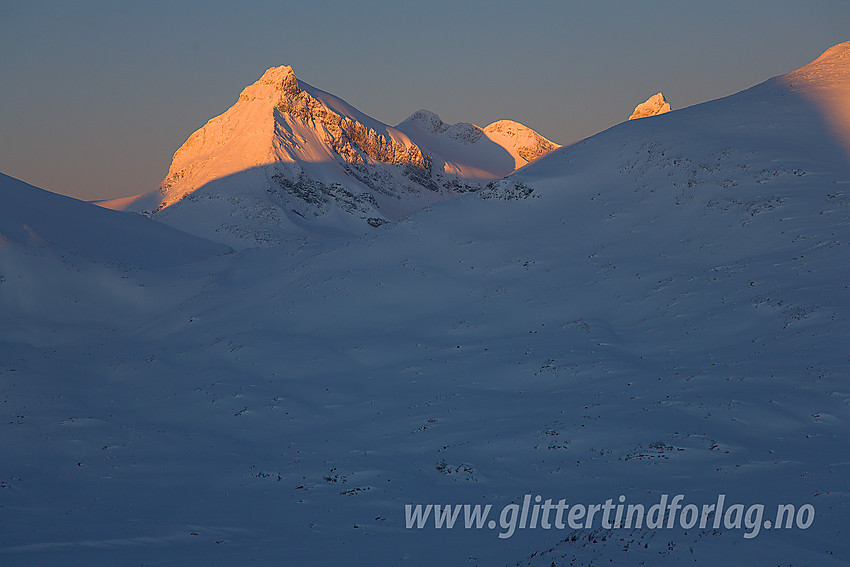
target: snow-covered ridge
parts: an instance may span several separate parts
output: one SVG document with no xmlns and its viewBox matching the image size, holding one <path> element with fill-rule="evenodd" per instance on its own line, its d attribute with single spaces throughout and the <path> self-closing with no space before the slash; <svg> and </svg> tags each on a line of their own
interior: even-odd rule
<svg viewBox="0 0 850 567">
<path fill-rule="evenodd" d="M 510 144 L 514 147 L 519 155 L 528 162 L 532 161 L 556 149 L 560 146 L 520 123 L 510 120 L 499 120 L 485 127 L 484 131 L 490 138 L 495 140 L 501 137 L 506 145 Z"/>
<path fill-rule="evenodd" d="M 37 249 L 45 253 L 81 257 L 113 265 L 149 268 L 178 265 L 228 252 L 226 247 L 192 236 L 137 215 L 126 215 L 71 198 L 46 191 L 4 174 L 0 173 L 0 251 L 8 252 L 10 247 L 26 253 L 32 249 Z"/>
<path fill-rule="evenodd" d="M 105 207 L 142 212 L 189 232 L 236 246 L 274 244 L 295 238 L 361 233 L 444 199 L 478 189 L 491 180 L 504 177 L 557 145 L 516 122 L 512 127 L 488 131 L 470 123 L 446 124 L 434 113 L 422 110 L 393 128 L 366 115 L 339 98 L 298 80 L 290 66 L 270 67 L 256 82 L 244 88 L 233 106 L 198 129 L 175 153 L 167 176 L 155 191 L 143 196 L 99 203 Z"/>
<path fill-rule="evenodd" d="M 400 123 L 397 128 L 403 131 L 410 129 L 419 129 L 423 132 L 436 135 L 442 135 L 448 138 L 465 144 L 474 143 L 480 139 L 484 132 L 480 127 L 470 123 L 464 123 L 448 124 L 442 121 L 437 114 L 429 110 L 421 109 Z"/>
<path fill-rule="evenodd" d="M 370 162 L 410 165 L 421 170 L 430 169 L 430 162 L 418 147 L 403 135 L 394 135 L 385 128 L 369 127 L 353 117 L 333 109 L 302 87 L 289 65 L 268 69 L 259 80 L 242 91 L 236 104 L 226 113 L 213 119 L 191 136 L 175 154 L 169 173 L 159 189 L 163 197 L 155 211 L 161 210 L 175 203 L 197 188 L 224 173 L 231 174 L 249 168 L 277 162 L 294 163 L 301 161 L 329 161 L 334 158 L 345 163 L 361 165 Z M 240 144 L 239 156 L 210 155 L 229 151 L 228 146 L 238 134 L 239 141 L 252 139 L 250 148 Z M 212 161 L 221 162 L 224 156 L 230 166 L 228 172 L 217 170 Z M 196 183 L 185 182 L 200 170 Z"/>
<path fill-rule="evenodd" d="M 463 123 L 449 124 L 443 122 L 437 114 L 428 110 L 423 109 L 416 112 L 399 124 L 397 128 L 406 132 L 420 132 L 443 137 L 466 144 L 471 144 L 477 142 L 484 136 L 518 156 L 527 163 L 559 147 L 559 145 L 549 140 L 530 128 L 518 122 L 510 120 L 499 120 L 483 128 L 471 123 Z"/>
<path fill-rule="evenodd" d="M 775 78 L 783 87 L 811 101 L 820 109 L 824 120 L 850 156 L 850 42 L 844 42 L 829 49 L 814 61 L 790 73 Z"/>
<path fill-rule="evenodd" d="M 850 41 L 832 46 L 815 60 L 804 66 L 783 76 L 790 84 L 802 83 L 809 88 L 846 88 L 850 80 Z"/>
</svg>

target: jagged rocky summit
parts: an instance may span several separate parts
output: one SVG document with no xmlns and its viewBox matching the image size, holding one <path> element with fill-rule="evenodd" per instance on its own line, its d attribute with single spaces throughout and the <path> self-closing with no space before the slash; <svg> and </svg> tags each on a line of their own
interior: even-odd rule
<svg viewBox="0 0 850 567">
<path fill-rule="evenodd" d="M 639 104 L 634 110 L 628 120 L 632 120 L 642 118 L 663 114 L 671 111 L 671 107 L 665 98 L 663 94 L 660 92 L 652 96 L 643 103 Z"/>
<path fill-rule="evenodd" d="M 140 212 L 188 232 L 239 247 L 276 244 L 289 240 L 361 233 L 458 194 L 479 190 L 492 180 L 504 177 L 559 146 L 518 122 L 502 120 L 483 128 L 467 123 L 445 124 L 434 112 L 419 110 L 394 128 L 369 117 L 337 97 L 298 80 L 290 66 L 269 68 L 258 81 L 244 89 L 232 107 L 197 131 L 175 152 L 169 172 L 157 189 L 148 194 L 102 203 L 105 207 Z"/>
</svg>

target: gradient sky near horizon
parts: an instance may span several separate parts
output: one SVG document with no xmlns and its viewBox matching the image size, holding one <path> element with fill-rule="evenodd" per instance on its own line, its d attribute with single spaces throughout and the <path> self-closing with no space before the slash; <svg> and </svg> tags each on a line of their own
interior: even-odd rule
<svg viewBox="0 0 850 567">
<path fill-rule="evenodd" d="M 384 0 L 287 2 L 126 2 L 110 1 L 42 2 L 3 2 L 0 15 L 0 171 L 43 188 L 82 199 L 112 198 L 148 192 L 165 176 L 174 151 L 199 127 L 234 104 L 240 91 L 273 65 L 292 65 L 299 79 L 340 97 L 378 120 L 394 125 L 422 107 L 437 112 L 445 122 L 471 122 L 484 126 L 498 119 L 516 119 L 558 143 L 574 142 L 623 121 L 638 103 L 661 90 L 675 109 L 731 94 L 808 63 L 832 45 L 850 40 L 850 1 L 841 0 L 590 1 L 446 1 L 412 2 Z"/>
</svg>

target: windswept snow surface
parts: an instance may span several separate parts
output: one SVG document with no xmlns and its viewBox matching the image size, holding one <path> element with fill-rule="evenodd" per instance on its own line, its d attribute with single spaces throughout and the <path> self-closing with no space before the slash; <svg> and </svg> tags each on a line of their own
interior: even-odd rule
<svg viewBox="0 0 850 567">
<path fill-rule="evenodd" d="M 850 560 L 850 433 L 850 349 L 850 168 L 834 122 L 783 76 L 724 99 L 619 126 L 549 155 L 488 189 L 435 205 L 367 236 L 251 250 L 181 266 L 121 271 L 141 313 L 130 321 L 113 308 L 116 330 L 64 315 L 69 309 L 96 310 L 100 293 L 43 297 L 19 306 L 0 334 L 0 451 L 0 563 L 11 565 L 525 565 L 846 565 Z M 765 504 L 764 519 L 772 519 L 777 504 L 814 505 L 816 517 L 809 529 L 766 529 L 747 540 L 744 529 L 598 529 L 521 529 L 505 540 L 501 528 L 405 529 L 404 504 L 492 504 L 491 519 L 527 495 L 595 505 L 620 496 L 647 507 L 681 492 L 687 503 Z M 4 267 L 0 295 L 15 281 L 31 282 L 61 264 L 40 257 L 24 267 Z M 83 260 L 65 257 L 60 263 L 72 272 Z M 53 339 L 15 332 L 19 324 Z"/>
</svg>

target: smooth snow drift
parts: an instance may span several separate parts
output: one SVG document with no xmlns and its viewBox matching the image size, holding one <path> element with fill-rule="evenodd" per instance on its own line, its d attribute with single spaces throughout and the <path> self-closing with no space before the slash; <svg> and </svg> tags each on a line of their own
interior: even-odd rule
<svg viewBox="0 0 850 567">
<path fill-rule="evenodd" d="M 121 266 L 152 268 L 182 264 L 226 252 L 228 248 L 184 233 L 137 215 L 129 215 L 111 211 L 67 197 L 48 192 L 6 175 L 0 173 L 0 247 L 14 246 L 22 250 L 37 248 L 59 254 L 73 254 Z"/>
</svg>

